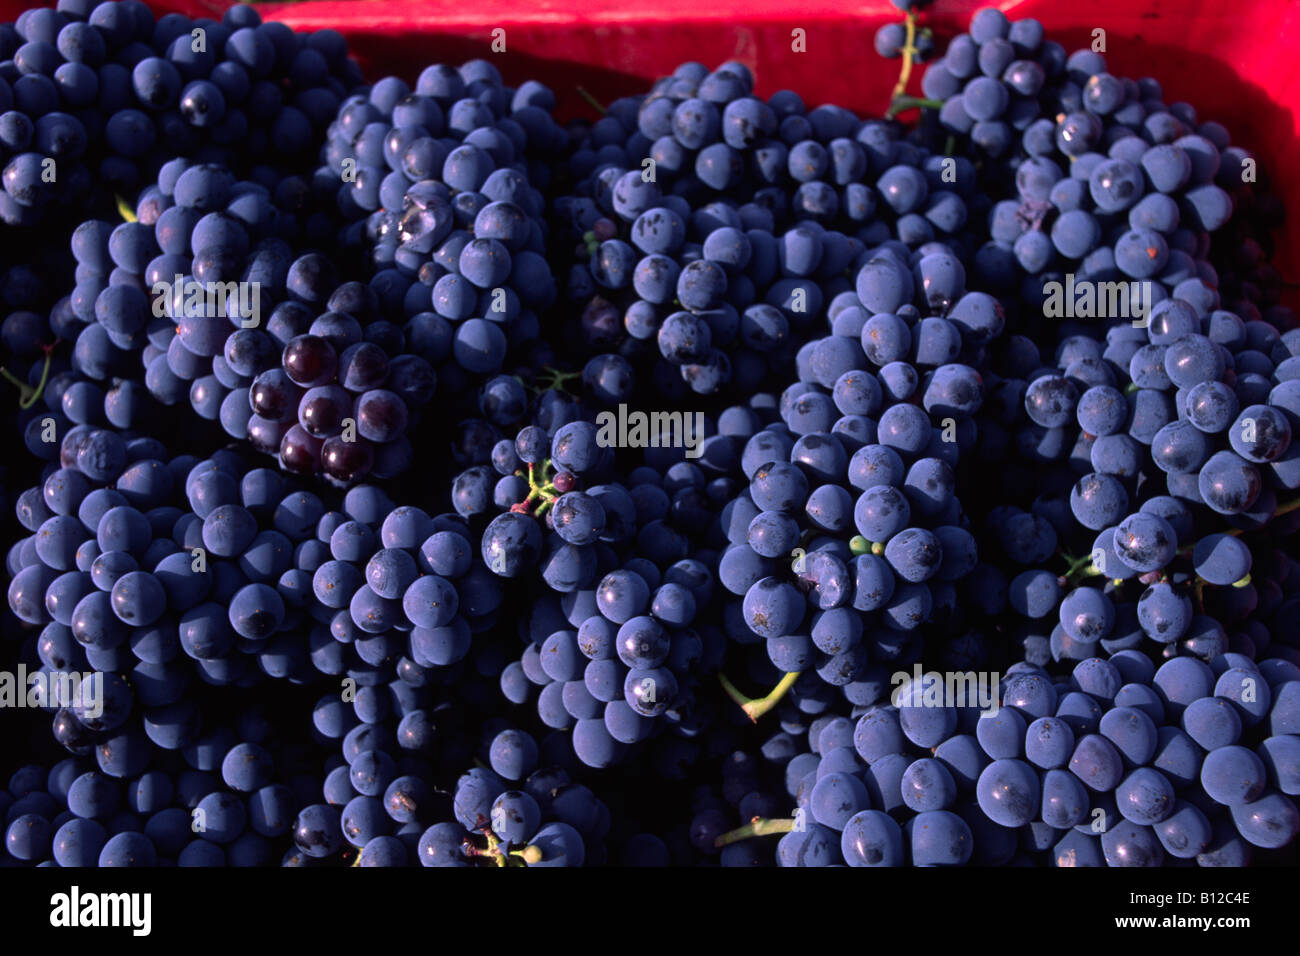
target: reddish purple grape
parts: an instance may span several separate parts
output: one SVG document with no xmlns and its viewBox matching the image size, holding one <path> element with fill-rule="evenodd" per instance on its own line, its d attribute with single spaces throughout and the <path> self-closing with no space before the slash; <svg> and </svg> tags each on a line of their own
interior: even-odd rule
<svg viewBox="0 0 1300 956">
<path fill-rule="evenodd" d="M 280 447 L 281 440 L 290 427 L 290 422 L 273 421 L 257 415 L 253 415 L 248 422 L 248 438 L 251 445 L 259 451 L 269 454 L 276 454 Z"/>
<path fill-rule="evenodd" d="M 325 472 L 332 477 L 341 481 L 348 482 L 360 478 L 369 472 L 374 462 L 374 453 L 372 445 L 362 437 L 350 442 L 344 441 L 341 436 L 335 436 L 325 440 L 321 448 L 320 459 Z"/>
<path fill-rule="evenodd" d="M 298 424 L 311 436 L 322 439 L 338 433 L 342 426 L 343 419 L 351 414 L 353 402 L 352 397 L 345 389 L 337 385 L 328 385 L 309 389 L 303 396 L 298 408 Z"/>
<path fill-rule="evenodd" d="M 285 346 L 282 361 L 285 372 L 292 381 L 301 386 L 308 387 L 323 385 L 334 381 L 339 366 L 338 357 L 333 346 L 325 339 L 319 336 L 309 334 L 295 337 Z"/>
<path fill-rule="evenodd" d="M 249 398 L 250 406 L 255 415 L 271 421 L 291 421 L 295 416 L 303 391 L 293 383 L 282 369 L 277 368 L 266 371 L 255 378 L 249 390 Z"/>
<path fill-rule="evenodd" d="M 311 435 L 300 425 L 294 425 L 284 435 L 281 441 L 279 452 L 282 466 L 289 471 L 302 474 L 315 473 L 320 467 L 323 441 Z"/>
</svg>

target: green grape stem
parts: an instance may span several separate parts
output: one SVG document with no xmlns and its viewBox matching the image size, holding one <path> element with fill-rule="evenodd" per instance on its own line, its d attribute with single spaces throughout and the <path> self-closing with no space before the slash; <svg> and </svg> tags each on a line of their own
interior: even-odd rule
<svg viewBox="0 0 1300 956">
<path fill-rule="evenodd" d="M 525 866 L 541 862 L 543 858 L 543 854 L 541 849 L 535 845 L 530 845 L 525 847 L 511 850 L 510 855 L 521 860 Z"/>
<path fill-rule="evenodd" d="M 531 846 L 526 848 L 506 850 L 503 843 L 489 827 L 482 827 L 481 832 L 486 842 L 486 847 L 480 847 L 474 843 L 472 838 L 467 837 L 461 851 L 471 859 L 487 860 L 496 868 L 504 868 L 513 865 L 527 865 L 533 855 L 528 852 L 537 848 Z M 540 857 L 539 852 L 531 862 L 536 862 Z"/>
<path fill-rule="evenodd" d="M 1273 521 L 1300 508 L 1300 498 L 1296 498 L 1279 506 L 1264 524 L 1256 528 L 1233 528 L 1219 533 L 1235 537 L 1239 537 L 1245 534 L 1263 531 Z M 1199 542 L 1194 542 L 1178 550 L 1177 555 L 1182 556 L 1190 556 Z"/>
<path fill-rule="evenodd" d="M 544 374 L 539 376 L 537 381 L 532 389 L 536 395 L 544 391 L 553 390 L 568 394 L 566 383 L 573 380 L 581 378 L 582 372 L 565 372 L 546 365 L 542 370 Z"/>
<path fill-rule="evenodd" d="M 902 60 L 898 79 L 891 94 L 889 107 L 886 112 L 886 118 L 892 119 L 903 111 L 914 108 L 923 108 L 938 109 L 942 107 L 942 101 L 919 97 L 909 96 L 906 92 L 915 63 L 920 52 L 916 44 L 917 36 L 917 15 L 915 10 L 908 10 L 905 20 L 905 41 L 901 50 Z"/>
<path fill-rule="evenodd" d="M 45 355 L 40 379 L 35 387 L 29 385 L 15 376 L 4 367 L 0 365 L 0 374 L 19 390 L 19 407 L 24 410 L 32 407 L 41 397 L 48 380 L 54 346 L 58 344 L 57 340 L 53 345 L 43 347 Z"/>
<path fill-rule="evenodd" d="M 890 111 L 887 115 L 891 118 L 895 113 L 894 104 L 905 94 L 910 78 L 916 55 L 918 51 L 916 47 L 916 27 L 917 19 L 915 10 L 909 10 L 906 15 L 905 22 L 905 41 L 901 51 L 902 55 L 899 77 L 892 91 Z"/>
<path fill-rule="evenodd" d="M 748 824 L 722 834 L 715 839 L 714 846 L 720 848 L 754 837 L 792 832 L 797 827 L 797 821 L 793 819 L 755 817 Z"/>
<path fill-rule="evenodd" d="M 719 673 L 719 680 L 728 695 L 744 712 L 756 724 L 760 718 L 774 708 L 792 687 L 799 677 L 801 672 L 788 672 L 768 694 L 760 698 L 750 698 L 737 689 L 733 683 L 723 674 Z"/>
<path fill-rule="evenodd" d="M 1102 576 L 1102 572 L 1094 567 L 1092 556 L 1088 555 L 1072 561 L 1064 576 L 1065 584 L 1069 586 L 1085 578 L 1096 576 Z"/>
<path fill-rule="evenodd" d="M 553 483 L 554 473 L 551 460 L 547 459 L 542 462 L 540 470 L 541 475 L 539 480 L 537 467 L 531 461 L 527 465 L 527 471 L 519 470 L 516 474 L 527 479 L 529 486 L 529 493 L 523 501 L 511 506 L 512 511 L 529 514 L 540 519 L 561 494 Z"/>
<path fill-rule="evenodd" d="M 943 101 L 928 98 L 899 95 L 894 98 L 889 109 L 886 114 L 887 118 L 893 118 L 900 113 L 913 108 L 921 108 L 938 109 L 943 106 Z"/>
<path fill-rule="evenodd" d="M 581 98 L 589 105 L 603 116 L 608 112 L 607 108 L 600 103 L 601 102 L 582 86 L 577 86 L 576 91 Z"/>
<path fill-rule="evenodd" d="M 1094 567 L 1091 554 L 1077 559 L 1063 552 L 1058 552 L 1058 557 L 1067 562 L 1067 570 L 1060 577 L 1063 586 L 1071 586 L 1086 578 L 1097 576 L 1104 576 L 1104 572 Z M 1250 532 L 1257 532 L 1265 530 L 1271 522 L 1285 515 L 1300 509 L 1300 497 L 1283 504 L 1276 509 L 1269 521 L 1257 528 L 1233 528 L 1219 533 L 1238 537 Z M 1199 542 L 1193 542 L 1177 550 L 1176 555 L 1182 557 L 1191 556 Z M 1208 583 L 1198 576 L 1196 591 L 1199 606 L 1201 587 Z M 1250 583 L 1250 576 L 1246 575 L 1241 581 L 1233 582 L 1233 587 L 1243 587 Z"/>
</svg>

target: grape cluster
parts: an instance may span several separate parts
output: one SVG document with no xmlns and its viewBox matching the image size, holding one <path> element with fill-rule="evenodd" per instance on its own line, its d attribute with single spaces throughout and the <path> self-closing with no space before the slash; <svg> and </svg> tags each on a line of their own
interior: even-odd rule
<svg viewBox="0 0 1300 956">
<path fill-rule="evenodd" d="M 995 11 L 984 11 L 925 74 L 926 95 L 944 99 L 939 126 L 984 156 L 981 175 L 1016 193 L 988 210 L 988 237 L 973 256 L 994 293 L 1020 292 L 1004 342 L 995 345 L 982 369 L 992 398 L 977 419 L 981 453 L 1006 465 L 1003 492 L 981 501 L 986 533 L 1000 543 L 1008 563 L 995 575 L 1020 623 L 1028 661 L 1074 661 L 1155 641 L 1166 655 L 1189 652 L 1209 661 L 1231 648 L 1254 656 L 1257 647 L 1240 624 L 1266 622 L 1284 599 L 1261 601 L 1249 577 L 1254 551 L 1235 536 L 1264 529 L 1282 536 L 1294 525 L 1278 496 L 1297 488 L 1290 439 L 1296 406 L 1287 364 L 1297 343 L 1289 311 L 1277 305 L 1277 280 L 1261 254 L 1271 207 L 1244 170 L 1253 162 L 1218 123 L 1200 123 L 1188 104 L 1164 105 L 1158 82 L 1121 80 L 1106 72 L 1104 58 L 1085 50 L 1069 55 L 1025 21 L 1009 23 Z M 1054 321 L 1048 298 L 1077 287 L 1096 294 L 1095 315 Z M 1062 551 L 1073 556 L 1064 576 L 1042 567 Z"/>
<path fill-rule="evenodd" d="M 406 329 L 383 318 L 385 304 L 373 284 L 342 280 L 330 258 L 319 252 L 296 253 L 295 242 L 315 221 L 302 201 L 309 184 L 297 178 L 273 179 L 274 189 L 253 181 L 239 181 L 223 166 L 178 159 L 165 164 L 148 218 L 115 226 L 95 219 L 81 224 L 71 237 L 80 280 L 72 296 L 56 306 L 59 335 L 73 341 L 73 367 L 87 379 L 64 391 L 64 414 L 75 423 L 107 420 L 121 428 L 137 427 L 155 403 L 171 407 L 186 401 L 199 418 L 219 422 L 226 434 L 277 458 L 284 471 L 322 473 L 345 484 L 371 473 L 387 477 L 404 471 L 412 456 L 406 428 L 436 388 L 436 376 L 427 361 L 407 348 Z M 96 382 L 121 379 L 107 394 Z"/>
<path fill-rule="evenodd" d="M 417 507 L 393 507 L 390 502 L 368 522 L 350 516 L 350 512 L 328 512 L 317 527 L 318 538 L 328 538 L 330 557 L 313 570 L 312 588 L 317 602 L 335 613 L 330 627 L 336 634 L 352 631 L 356 638 L 376 642 L 368 663 L 394 663 L 403 658 L 421 668 L 446 667 L 465 659 L 473 633 L 492 626 L 502 598 L 501 588 L 472 553 L 466 523 L 449 514 L 431 518 Z M 353 490 L 383 494 L 366 485 Z"/>
<path fill-rule="evenodd" d="M 1285 706 L 1277 723 L 1240 748 L 1209 758 L 1220 747 L 1237 744 L 1243 695 L 1256 725 L 1268 711 L 1269 689 L 1257 659 L 1274 675 L 1291 673 L 1296 650 L 1285 640 L 1264 661 L 1271 634 L 1289 633 L 1292 558 L 1242 541 L 1242 532 L 1286 535 L 1293 525 L 1273 492 L 1292 489 L 1285 461 L 1291 435 L 1285 363 L 1293 316 L 1273 306 L 1264 321 L 1254 301 L 1277 301 L 1267 268 L 1221 282 L 1209 234 L 1223 226 L 1233 203 L 1254 200 L 1238 179 L 1242 154 L 1215 123 L 1197 126 L 1185 103 L 1166 111 L 1156 86 L 1144 80 L 1142 102 L 1121 117 L 1093 100 L 1113 84 L 1101 58 L 1041 44 L 1041 30 L 988 9 L 926 76 L 926 94 L 944 100 L 939 128 L 968 138 L 984 177 L 1014 184 L 1019 200 L 1002 200 L 989 211 L 990 238 L 975 251 L 976 280 L 1005 301 L 1021 292 L 1007 330 L 1024 331 L 968 355 L 987 383 L 970 433 L 987 460 L 1004 462 L 1012 493 L 994 483 L 972 486 L 984 534 L 1001 552 L 968 569 L 967 611 L 1016 626 L 1028 664 L 1013 665 L 1039 697 L 1007 698 L 1011 715 L 969 724 L 996 770 L 966 775 L 979 799 L 950 810 L 952 781 L 884 750 L 862 753 L 854 781 L 822 784 L 827 800 L 814 799 L 815 780 L 787 790 L 821 828 L 798 825 L 777 850 L 782 864 L 873 863 L 1006 863 L 1018 844 L 1000 828 L 1023 827 L 1022 853 L 1055 849 L 1059 863 L 1159 866 L 1162 851 L 1207 865 L 1245 865 L 1251 846 L 1272 848 L 1293 840 L 1300 819 L 1286 794 L 1295 751 Z M 1111 832 L 1086 820 L 1060 843 L 1051 842 L 1084 819 L 1049 819 L 1048 802 L 1087 810 L 1083 787 L 1061 775 L 1065 760 L 1028 767 L 1021 758 L 1045 741 L 1017 738 L 1035 718 L 1061 720 L 1083 739 L 1070 767 L 1090 786 L 1087 768 L 1106 763 L 1116 774 L 1094 788 L 1120 802 L 1123 825 Z M 1034 322 L 1050 282 L 1067 280 L 1081 283 L 1147 279 L 1155 305 L 1135 322 L 1102 314 L 1100 324 Z M 1122 760 L 1093 739 L 1104 717 L 1114 731 L 1145 703 L 1152 753 Z M 1194 688 L 1198 740 L 1161 688 L 1185 680 Z M 950 800 L 911 808 L 926 813 L 924 847 L 914 840 L 919 819 L 900 828 L 910 789 Z M 885 673 L 865 682 L 859 728 L 877 726 Z M 773 588 L 774 598 L 753 602 L 762 622 L 776 608 L 796 617 L 795 595 Z M 1263 769 L 1236 750 L 1287 753 L 1266 787 Z M 831 807 L 859 809 L 837 855 Z M 751 862 L 755 831 L 742 829 L 732 862 Z M 1063 548 L 1083 554 L 1061 574 L 1044 568 Z M 1250 573 L 1255 557 L 1265 563 L 1269 595 L 1259 595 Z M 982 740 L 1007 720 L 1016 725 L 1005 748 Z M 1160 226 L 1127 213 L 1146 191 L 1143 213 L 1163 212 Z M 1069 681 L 1049 682 L 1053 661 L 1075 667 Z M 1150 640 L 1168 660 L 1158 669 L 1139 649 Z M 1088 151 L 1102 142 L 1113 160 L 1126 155 L 1140 172 Z M 951 726 L 921 749 L 971 747 L 945 741 Z M 1036 90 L 1017 90 L 1018 73 L 1040 78 Z M 814 660 L 804 655 L 778 662 L 800 672 Z M 1059 728 L 1030 724 L 1061 748 Z M 1044 361 L 1038 347 L 1055 339 L 1055 361 Z M 801 486 L 792 503 L 810 507 L 809 488 Z M 1012 62 L 1012 54 L 1036 55 L 1040 66 Z M 1073 586 L 1090 577 L 1107 579 L 1104 587 Z M 1010 96 L 989 84 L 1001 72 Z M 1006 127 L 1024 130 L 1020 151 Z M 1220 149 L 1232 167 L 1217 177 Z M 1250 796 L 1228 795 L 1229 780 Z M 1160 265 L 1138 268 L 1136 254 Z M 951 643 L 939 653 L 969 652 Z M 801 483 L 793 468 L 782 479 Z"/>
<path fill-rule="evenodd" d="M 729 61 L 713 72 L 690 62 L 657 84 L 648 96 L 616 101 L 568 160 L 573 193 L 556 201 L 556 213 L 580 246 L 567 283 L 567 295 L 581 310 L 581 336 L 602 366 L 619 355 L 649 376 L 662 396 L 672 399 L 719 393 L 740 396 L 753 391 L 773 372 L 790 371 L 796 352 L 836 294 L 852 289 L 850 278 L 864 250 L 890 235 L 879 216 L 891 197 L 869 183 L 888 171 L 893 132 L 883 123 L 863 123 L 843 108 L 827 105 L 808 110 L 796 92 L 782 91 L 765 102 L 752 94 L 753 77 L 745 65 Z"/>
<path fill-rule="evenodd" d="M 234 713 L 215 705 L 208 713 L 224 722 L 168 752 L 165 762 L 149 762 L 149 744 L 136 726 L 103 733 L 97 746 L 59 761 L 47 770 L 37 765 L 22 766 L 12 777 L 0 801 L 6 812 L 5 845 L 12 858 L 22 861 L 52 859 L 58 866 L 154 866 L 166 862 L 181 866 L 268 866 L 277 863 L 276 843 L 290 835 L 297 807 L 307 796 L 301 786 L 311 778 L 296 751 L 275 739 L 266 713 L 247 706 Z"/>
<path fill-rule="evenodd" d="M 813 672 L 856 704 L 869 704 L 859 683 L 877 662 L 909 659 L 926 624 L 944 627 L 957 610 L 959 584 L 975 571 L 980 556 L 957 494 L 957 471 L 962 445 L 974 446 L 973 416 L 982 403 L 982 380 L 973 367 L 953 362 L 962 327 L 940 316 L 923 318 L 909 303 L 898 303 L 893 311 L 869 314 L 860 306 L 848 304 L 834 316 L 835 334 L 811 341 L 801 352 L 801 379 L 782 393 L 776 407 L 781 414 L 746 441 L 741 460 L 750 485 L 724 509 L 723 520 L 730 544 L 719 561 L 720 582 L 735 597 L 724 617 L 730 638 L 743 644 L 763 640 L 771 662 L 780 672 Z M 879 253 L 859 273 L 859 282 L 881 269 L 908 275 L 892 250 Z M 970 293 L 959 300 L 958 311 L 983 309 L 989 322 L 1000 320 L 995 299 Z M 954 346 L 949 354 L 929 350 L 930 343 L 945 336 Z"/>
<path fill-rule="evenodd" d="M 162 166 L 177 157 L 225 165 L 240 173 L 274 177 L 308 163 L 331 116 L 362 79 L 342 36 L 332 29 L 301 35 L 278 23 L 263 23 L 254 7 L 239 4 L 226 10 L 220 21 L 171 13 L 158 17 L 139 0 L 107 0 L 101 3 L 68 2 L 23 12 L 14 23 L 0 24 L 0 54 L 8 68 L 0 83 L 0 220 L 16 229 L 2 277 L 6 313 L 1 340 L 7 372 L 35 389 L 51 374 L 51 362 L 40 358 L 66 336 L 55 317 L 45 318 L 74 264 L 67 255 L 68 230 L 88 216 L 108 220 L 123 208 L 152 221 L 159 198 L 155 184 Z M 59 355 L 52 370 L 67 366 Z M 94 307 L 94 293 L 83 306 Z"/>
<path fill-rule="evenodd" d="M 501 674 L 501 690 L 513 704 L 529 702 L 537 685 L 536 710 L 545 726 L 572 731 L 572 747 L 583 764 L 599 768 L 624 760 L 630 748 L 657 733 L 660 717 L 679 732 L 693 732 L 700 722 L 696 698 L 700 677 L 717 671 L 725 641 L 708 616 L 715 595 L 712 546 L 722 539 L 716 511 L 731 490 L 741 447 L 736 433 L 718 434 L 716 423 L 706 419 L 694 460 L 680 448 L 662 448 L 629 471 L 620 468 L 614 448 L 600 444 L 598 428 L 582 416 L 581 406 L 548 389 L 540 395 L 527 419 L 547 423 L 518 426 L 514 439 L 501 438 L 491 445 L 491 464 L 474 465 L 454 479 L 453 504 L 475 526 L 482 562 L 511 586 L 530 590 L 535 611 L 521 632 L 526 648 Z M 737 407 L 724 414 L 739 418 L 732 428 L 740 428 L 748 409 Z"/>
<path fill-rule="evenodd" d="M 588 787 L 572 783 L 565 771 L 538 769 L 539 750 L 537 742 L 525 732 L 507 728 L 493 737 L 488 748 L 490 769 L 475 768 L 458 779 L 452 800 L 457 824 L 444 824 L 428 829 L 420 840 L 421 861 L 427 865 L 504 864 L 500 861 L 516 856 L 528 866 L 583 866 L 589 852 L 598 852 L 609 827 L 609 809 Z M 465 831 L 484 837 L 487 847 L 465 838 Z"/>
<path fill-rule="evenodd" d="M 506 86 L 494 64 L 475 59 L 455 68 L 437 63 L 423 70 L 413 90 L 398 77 L 386 77 L 344 101 L 330 127 L 315 179 L 336 184 L 340 250 L 357 258 L 373 285 L 382 289 L 388 312 L 405 316 L 409 348 L 437 367 L 449 399 L 501 371 L 509 351 L 519 352 L 541 336 L 540 314 L 556 299 L 555 282 L 546 258 L 543 190 L 549 182 L 549 160 L 567 143 L 564 131 L 553 121 L 554 94 L 535 81 L 513 88 Z"/>
<path fill-rule="evenodd" d="M 234 5 L 218 21 L 170 13 L 158 18 L 138 0 L 59 4 L 57 8 L 30 9 L 0 28 L 0 55 L 12 65 L 0 91 L 0 141 L 4 162 L 0 217 L 11 226 L 39 224 L 49 211 L 110 202 L 114 193 L 134 192 L 147 184 L 162 163 L 176 155 L 203 155 L 211 160 L 246 163 L 248 157 L 274 155 L 287 165 L 308 156 L 339 103 L 362 79 L 341 35 L 329 29 L 303 36 L 278 23 L 263 23 L 253 6 Z"/>
<path fill-rule="evenodd" d="M 82 426 L 67 433 L 59 455 L 67 464 L 18 498 L 18 516 L 33 533 L 9 551 L 9 606 L 22 621 L 44 626 L 35 645 L 44 674 L 85 673 L 77 694 L 42 702 L 53 715 L 53 738 L 82 762 L 94 753 L 100 768 L 58 796 L 65 810 L 46 812 L 50 800 L 32 797 L 10 807 L 8 845 L 16 859 L 43 857 L 53 847 L 60 864 L 147 865 L 164 858 L 185 865 L 264 865 L 272 862 L 267 838 L 293 833 L 300 853 L 316 859 L 365 834 L 427 819 L 416 804 L 434 791 L 430 771 L 417 764 L 404 776 L 386 773 L 393 743 L 418 755 L 431 751 L 435 717 L 443 734 L 457 727 L 431 696 L 433 670 L 457 664 L 468 652 L 471 626 L 482 627 L 501 597 L 493 576 L 474 560 L 457 515 L 431 519 L 415 508 L 395 508 L 376 487 L 354 486 L 335 512 L 274 470 L 247 467 L 227 453 L 206 461 L 150 459 L 152 439 L 125 441 L 115 432 Z M 312 709 L 312 726 L 323 739 L 341 738 L 352 788 L 336 835 L 321 838 L 318 818 L 330 812 L 271 782 L 271 760 L 261 745 L 270 728 L 239 739 L 193 696 L 194 679 L 213 686 L 251 687 L 270 678 L 310 684 L 314 675 L 344 677 L 356 691 L 349 700 L 330 693 Z M 529 865 L 582 858 L 583 844 L 559 814 L 548 827 L 530 829 Z M 591 792 L 548 775 L 535 798 L 549 802 L 560 789 L 580 819 Z M 173 808 L 172 777 L 146 768 L 179 752 L 197 776 L 174 781 L 187 789 Z M 361 865 L 398 865 L 398 848 L 383 840 L 361 858 Z M 141 791 L 140 805 L 118 815 L 123 782 Z M 381 827 L 374 818 L 376 796 L 385 798 L 389 822 Z M 98 708 L 88 694 L 95 678 L 105 681 Z M 389 740 L 380 731 L 394 714 L 402 720 Z M 513 792 L 503 802 L 507 816 L 522 812 Z M 492 765 L 515 781 L 505 752 Z M 403 848 L 414 861 L 423 827 Z M 207 778 L 218 768 L 235 796 Z M 340 790 L 326 775 L 326 801 Z M 441 759 L 455 758 L 457 747 L 443 745 Z"/>
<path fill-rule="evenodd" d="M 31 533 L 8 551 L 10 609 L 21 621 L 44 628 L 39 646 L 64 665 L 118 673 L 190 671 L 214 685 L 246 683 L 261 673 L 275 678 L 296 675 L 309 662 L 300 631 L 322 545 L 312 539 L 325 507 L 314 493 L 293 489 L 277 471 L 246 467 L 235 454 L 219 454 L 203 462 L 185 455 L 170 459 L 151 439 L 125 440 L 114 431 L 81 425 L 66 432 L 59 454 L 63 467 L 52 468 L 44 483 L 19 495 L 17 517 Z"/>
<path fill-rule="evenodd" d="M 336 855 L 345 846 L 352 846 L 358 866 L 518 866 L 579 866 L 599 860 L 609 828 L 609 810 L 589 788 L 575 782 L 558 766 L 539 768 L 540 746 L 527 732 L 507 728 L 486 739 L 478 749 L 484 764 L 459 775 L 448 789 L 439 783 L 458 748 L 454 743 L 431 760 L 435 739 L 458 727 L 445 707 L 431 707 L 419 690 L 398 681 L 390 698 L 386 688 L 369 695 L 345 735 L 341 721 L 352 716 L 333 699 L 318 705 L 314 719 L 320 733 L 341 739 L 342 756 L 331 760 L 321 793 L 324 801 L 303 806 L 292 825 L 297 854 L 293 866 Z M 386 712 L 390 707 L 399 716 L 394 730 Z M 376 702 L 382 702 L 385 712 L 375 711 Z"/>
<path fill-rule="evenodd" d="M 1078 662 L 1069 676 L 1056 678 L 1029 664 L 1012 665 L 992 707 L 921 704 L 937 673 L 899 686 L 891 703 L 871 706 L 855 721 L 839 716 L 792 719 L 753 756 L 738 752 L 723 765 L 723 799 L 710 797 L 697 805 L 690 832 L 695 850 L 728 866 L 772 865 L 763 836 L 781 834 L 774 860 L 780 866 L 1025 865 L 1076 866 L 1158 866 L 1167 858 L 1207 866 L 1245 866 L 1257 852 L 1287 845 L 1300 831 L 1300 818 L 1293 803 L 1300 766 L 1300 737 L 1295 736 L 1299 669 L 1286 660 L 1219 659 L 1213 666 L 1186 656 L 1155 666 L 1145 654 L 1130 650 Z"/>
</svg>

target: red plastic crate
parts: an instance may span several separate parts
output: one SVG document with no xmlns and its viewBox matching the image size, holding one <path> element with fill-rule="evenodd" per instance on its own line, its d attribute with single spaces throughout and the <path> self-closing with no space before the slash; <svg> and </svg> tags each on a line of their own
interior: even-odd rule
<svg viewBox="0 0 1300 956">
<path fill-rule="evenodd" d="M 600 0 L 589 6 L 566 0 L 541 0 L 525 6 L 510 0 L 411 0 L 387 4 L 374 0 L 312 0 L 259 5 L 263 15 L 302 30 L 335 29 L 343 34 L 370 77 L 394 73 L 413 80 L 423 65 L 490 56 L 510 83 L 537 78 L 556 91 L 561 118 L 593 113 L 578 91 L 581 86 L 602 102 L 647 89 L 648 83 L 689 58 L 711 66 L 734 57 L 754 69 L 760 96 L 785 87 L 798 91 L 810 106 L 832 101 L 866 115 L 884 111 L 900 64 L 876 56 L 871 41 L 879 25 L 902 16 L 888 0 L 867 0 L 850 6 L 833 0 L 736 0 L 708 5 L 692 0 Z M 1289 0 L 1247 0 L 1234 4 L 1201 0 L 1101 0 L 1081 5 L 1042 0 L 998 4 L 1010 17 L 1037 17 L 1051 36 L 1071 50 L 1091 43 L 1094 28 L 1105 29 L 1107 62 L 1117 75 L 1160 79 L 1168 99 L 1194 103 L 1201 118 L 1225 123 L 1237 143 L 1257 154 L 1291 213 L 1275 262 L 1287 279 L 1300 272 L 1300 188 L 1284 170 L 1294 163 L 1300 132 L 1300 4 Z M 938 0 L 921 17 L 943 39 L 964 29 L 979 0 Z M 160 0 L 154 9 L 220 17 L 229 0 Z M 506 52 L 491 52 L 492 30 L 505 29 Z M 803 29 L 807 52 L 792 52 L 792 30 Z M 29 4 L 0 0 L 7 20 Z M 912 91 L 919 90 L 920 68 L 913 73 Z"/>
</svg>

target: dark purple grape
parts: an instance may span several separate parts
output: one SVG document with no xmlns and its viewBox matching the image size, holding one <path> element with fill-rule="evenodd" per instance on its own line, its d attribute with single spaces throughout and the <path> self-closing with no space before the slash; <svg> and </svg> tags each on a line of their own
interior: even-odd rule
<svg viewBox="0 0 1300 956">
<path fill-rule="evenodd" d="M 309 334 L 295 337 L 284 348 L 282 362 L 285 372 L 294 383 L 307 388 L 328 384 L 334 380 L 339 367 L 339 360 L 333 346 L 325 339 L 316 335 Z"/>
<path fill-rule="evenodd" d="M 362 437 L 350 442 L 345 441 L 338 435 L 325 440 L 320 450 L 320 459 L 325 472 L 332 477 L 344 482 L 350 482 L 362 477 L 370 471 L 374 461 L 374 453 L 372 445 Z"/>
<path fill-rule="evenodd" d="M 351 414 L 353 403 L 352 396 L 343 388 L 337 385 L 327 385 L 309 389 L 303 396 L 299 404 L 297 413 L 299 426 L 309 435 L 321 439 L 334 435 L 342 428 L 343 420 Z"/>
<path fill-rule="evenodd" d="M 356 402 L 356 417 L 357 429 L 361 437 L 377 442 L 386 442 L 394 440 L 404 432 L 408 418 L 407 407 L 400 397 L 394 393 L 383 389 L 376 389 L 365 392 Z"/>
<path fill-rule="evenodd" d="M 321 465 L 322 440 L 311 435 L 300 425 L 294 425 L 285 434 L 281 441 L 279 452 L 281 464 L 289 471 L 301 474 L 312 474 L 319 470 Z"/>
<path fill-rule="evenodd" d="M 249 389 L 249 403 L 254 414 L 271 421 L 291 421 L 296 414 L 302 391 L 282 369 L 276 368 L 263 373 L 255 379 Z"/>
<path fill-rule="evenodd" d="M 383 348 L 371 342 L 362 342 L 348 347 L 339 358 L 338 369 L 338 378 L 344 388 L 352 392 L 363 392 L 383 385 L 389 374 L 389 359 Z"/>
</svg>

